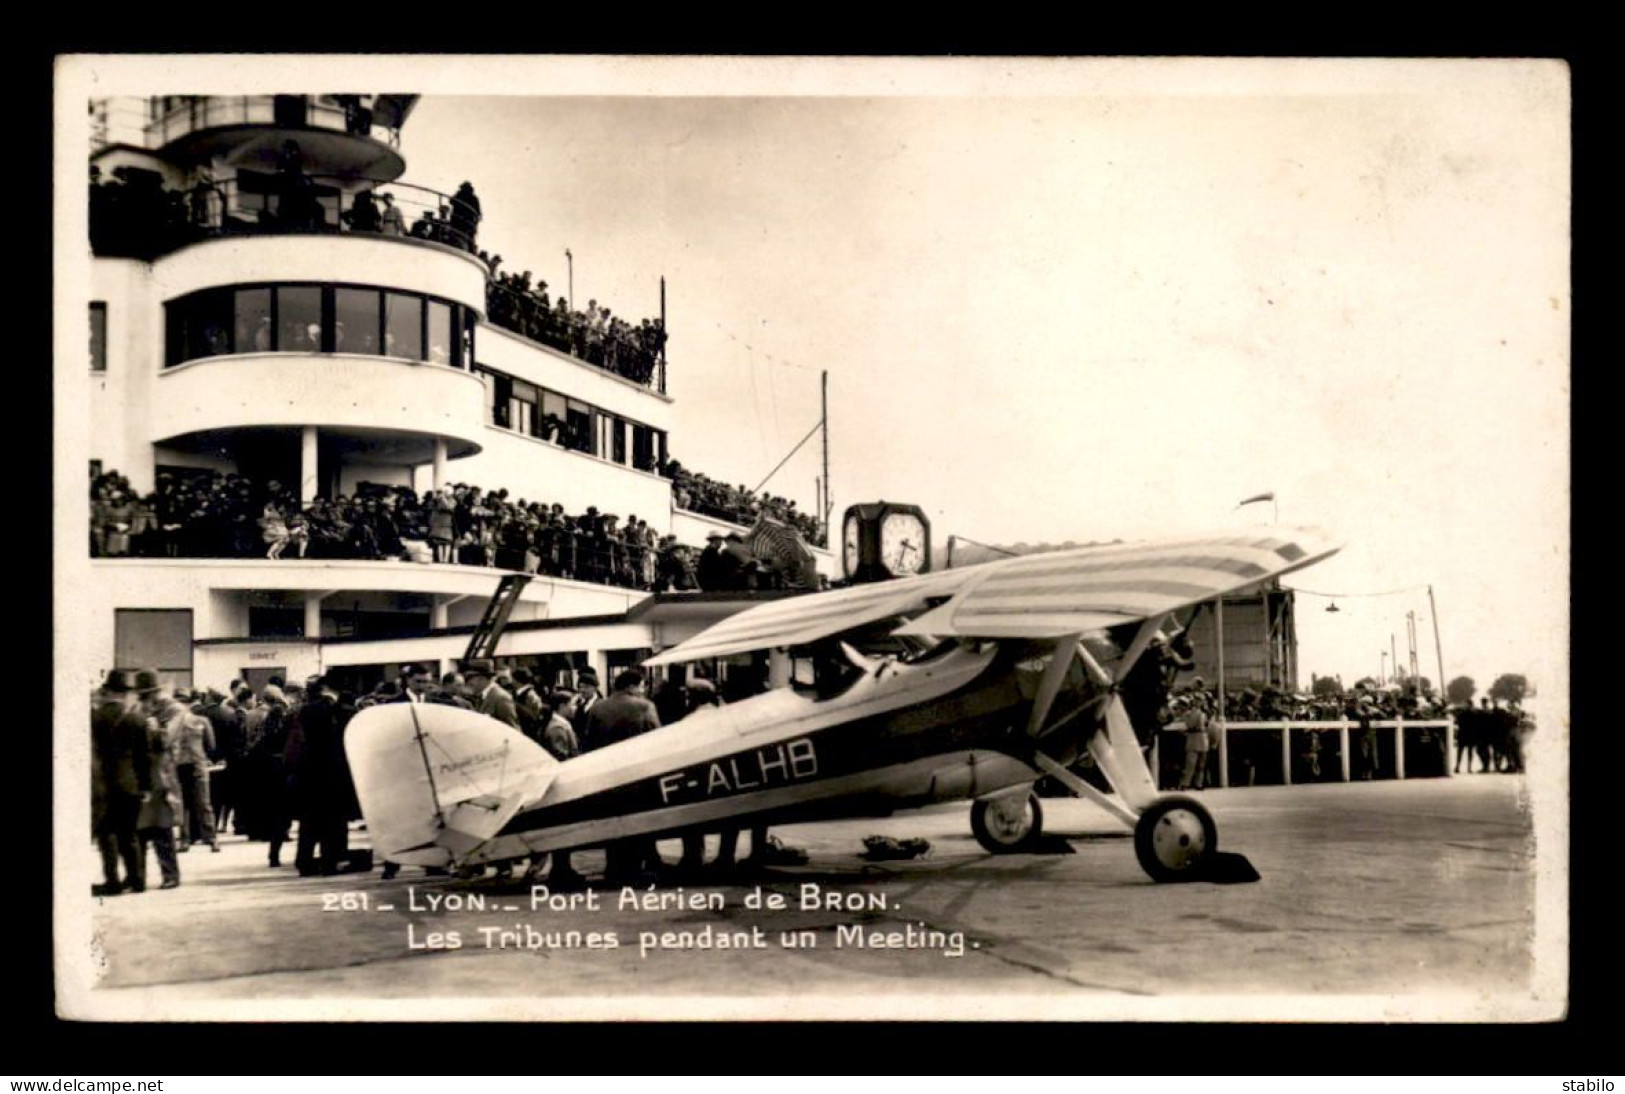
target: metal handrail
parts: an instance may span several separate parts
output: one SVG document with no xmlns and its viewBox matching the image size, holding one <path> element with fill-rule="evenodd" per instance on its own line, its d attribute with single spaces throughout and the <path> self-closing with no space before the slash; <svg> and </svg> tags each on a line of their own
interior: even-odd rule
<svg viewBox="0 0 1625 1094">
<path fill-rule="evenodd" d="M 378 180 L 326 174 L 303 175 L 313 184 L 327 184 L 327 192 L 314 195 L 322 210 L 322 222 L 305 221 L 305 230 L 361 232 L 424 239 L 473 253 L 477 231 L 467 233 L 450 223 L 454 196 L 426 187 L 398 180 Z M 246 196 L 239 177 L 194 187 L 187 197 L 203 191 L 203 207 L 190 206 L 193 226 L 226 233 L 264 231 L 280 233 L 291 230 L 259 218 L 280 212 L 283 194 L 250 192 Z M 370 195 L 375 207 L 376 227 L 358 227 L 356 221 L 357 200 L 362 193 Z M 384 221 L 386 193 L 400 212 L 400 231 L 389 231 Z M 240 213 L 256 212 L 255 221 L 244 220 Z M 261 199 L 257 210 L 244 197 Z"/>
<path fill-rule="evenodd" d="M 105 206 L 111 219 L 104 222 L 92 215 L 93 242 L 100 253 L 121 253 L 119 246 L 135 246 L 143 258 L 165 253 L 201 239 L 225 235 L 354 232 L 416 239 L 441 244 L 478 256 L 473 232 L 452 225 L 449 212 L 456 198 L 429 188 L 397 180 L 379 181 L 331 175 L 303 175 L 313 188 L 304 191 L 303 208 L 285 209 L 286 195 L 276 191 L 276 175 L 266 193 L 245 191 L 239 178 L 199 183 L 185 191 L 159 189 L 128 192 L 148 199 L 139 206 Z M 358 195 L 363 192 L 374 195 L 377 217 L 372 228 L 355 216 Z M 400 213 L 398 231 L 385 230 L 383 193 L 392 196 Z M 120 183 L 102 182 L 110 200 Z M 98 189 L 93 183 L 93 215 Z"/>
</svg>

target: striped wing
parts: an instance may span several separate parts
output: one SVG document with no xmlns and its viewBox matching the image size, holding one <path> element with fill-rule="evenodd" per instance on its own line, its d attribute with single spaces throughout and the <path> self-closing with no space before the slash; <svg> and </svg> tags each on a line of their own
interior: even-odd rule
<svg viewBox="0 0 1625 1094">
<path fill-rule="evenodd" d="M 1183 539 L 1085 548 L 1028 556 L 773 602 L 743 611 L 645 662 L 650 666 L 808 643 L 889 617 L 919 612 L 934 598 L 952 598 L 899 628 L 895 633 L 996 638 L 1044 638 L 1102 629 L 1173 611 L 1309 565 L 1335 553 L 1340 546 L 1317 529 L 1266 528 Z"/>
<path fill-rule="evenodd" d="M 1047 638 L 1105 628 L 1160 615 L 1232 592 L 1317 562 L 1335 553 L 1340 545 L 1318 529 L 1260 528 L 1252 530 L 1173 540 L 1085 548 L 1010 559 L 972 568 L 977 576 L 946 603 L 910 621 L 896 633 L 993 638 Z"/>
<path fill-rule="evenodd" d="M 972 567 L 794 597 L 762 604 L 735 614 L 682 643 L 643 662 L 647 666 L 726 656 L 761 649 L 802 645 L 882 619 L 918 611 L 927 606 L 929 598 L 948 596 L 977 575 Z"/>
</svg>

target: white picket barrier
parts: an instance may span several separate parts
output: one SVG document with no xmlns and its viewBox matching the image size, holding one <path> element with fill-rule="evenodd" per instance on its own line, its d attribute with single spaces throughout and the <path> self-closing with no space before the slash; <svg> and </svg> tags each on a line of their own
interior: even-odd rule
<svg viewBox="0 0 1625 1094">
<path fill-rule="evenodd" d="M 1341 780 L 1351 782 L 1350 751 L 1350 728 L 1359 729 L 1361 723 L 1344 719 L 1339 721 L 1301 721 L 1297 720 L 1226 722 L 1220 724 L 1218 769 L 1221 787 L 1229 787 L 1229 734 L 1236 732 L 1274 732 L 1280 735 L 1283 784 L 1292 784 L 1292 730 L 1338 733 Z M 1406 778 L 1405 753 L 1405 730 L 1409 728 L 1442 729 L 1445 737 L 1444 775 L 1452 775 L 1448 757 L 1454 752 L 1455 722 L 1450 719 L 1408 720 L 1398 718 L 1370 721 L 1370 728 L 1392 731 L 1395 776 L 1400 779 Z M 1152 763 L 1158 763 L 1160 747 L 1154 746 Z"/>
</svg>

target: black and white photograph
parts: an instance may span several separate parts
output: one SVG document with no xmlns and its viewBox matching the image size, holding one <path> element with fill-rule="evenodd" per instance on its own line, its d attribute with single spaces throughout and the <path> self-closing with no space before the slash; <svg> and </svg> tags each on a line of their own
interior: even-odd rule
<svg viewBox="0 0 1625 1094">
<path fill-rule="evenodd" d="M 54 91 L 53 962 L 59 1016 L 98 1021 L 1008 1020 L 1533 1023 L 1560 1020 L 1569 1005 L 1571 74 L 1551 59 L 1110 58 L 83 54 L 58 58 Z"/>
</svg>

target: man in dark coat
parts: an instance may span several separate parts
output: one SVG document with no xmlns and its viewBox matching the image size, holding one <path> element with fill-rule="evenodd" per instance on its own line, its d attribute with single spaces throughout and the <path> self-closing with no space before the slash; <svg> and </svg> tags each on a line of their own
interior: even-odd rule
<svg viewBox="0 0 1625 1094">
<path fill-rule="evenodd" d="M 521 728 L 513 696 L 495 682 L 493 663 L 486 659 L 473 659 L 463 666 L 464 676 L 468 683 L 474 708 L 480 713 L 493 718 L 517 730 Z"/>
<path fill-rule="evenodd" d="M 244 756 L 243 722 L 244 714 L 241 704 L 252 694 L 245 688 L 231 698 L 210 693 L 211 702 L 205 706 L 204 715 L 210 720 L 215 742 L 215 759 L 224 764 L 223 769 L 211 774 L 211 798 L 215 815 L 214 820 L 216 835 L 224 831 L 227 820 L 236 808 Z"/>
<path fill-rule="evenodd" d="M 295 863 L 300 876 L 336 874 L 348 852 L 347 816 L 349 812 L 350 776 L 343 749 L 344 720 L 336 691 L 325 677 L 317 679 L 304 705 L 291 717 L 285 755 L 293 812 L 300 824 Z"/>
<path fill-rule="evenodd" d="M 138 812 L 137 833 L 141 842 L 144 873 L 146 848 L 153 848 L 163 878 L 160 887 L 166 889 L 179 887 L 180 876 L 174 832 L 182 807 L 180 785 L 171 748 L 171 728 L 182 709 L 162 690 L 158 673 L 144 668 L 135 675 L 135 686 L 145 724 L 149 781 Z"/>
<path fill-rule="evenodd" d="M 98 694 L 92 712 L 92 822 L 104 873 L 104 883 L 92 887 L 93 895 L 112 896 L 124 891 L 141 892 L 145 887 L 144 857 L 137 839 L 137 821 L 142 798 L 151 785 L 145 718 L 138 712 L 129 673 L 113 669 Z M 119 863 L 122 858 L 125 876 L 120 880 Z"/>
<path fill-rule="evenodd" d="M 614 678 L 611 695 L 592 706 L 587 717 L 587 732 L 581 743 L 584 750 L 593 750 L 624 741 L 660 727 L 660 720 L 654 704 L 645 696 L 645 677 L 639 669 L 626 669 Z M 647 872 L 658 869 L 660 863 L 655 841 L 648 837 L 635 837 L 611 843 L 606 850 L 606 875 L 612 883 L 640 881 Z"/>
<path fill-rule="evenodd" d="M 582 743 L 585 750 L 593 750 L 626 740 L 661 726 L 656 706 L 645 696 L 645 677 L 639 669 L 626 669 L 615 677 L 611 695 L 592 706 L 587 716 L 587 731 Z"/>
<path fill-rule="evenodd" d="M 735 587 L 730 583 L 731 571 L 723 551 L 724 538 L 719 532 L 713 532 L 707 535 L 707 546 L 700 553 L 697 564 L 697 577 L 700 588 L 705 591 L 717 591 Z"/>
</svg>

